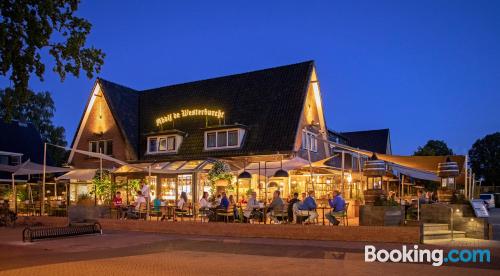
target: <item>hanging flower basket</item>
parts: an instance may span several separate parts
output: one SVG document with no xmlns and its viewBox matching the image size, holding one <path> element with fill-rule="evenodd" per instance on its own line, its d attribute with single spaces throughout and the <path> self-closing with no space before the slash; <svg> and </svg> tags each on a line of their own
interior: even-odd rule
<svg viewBox="0 0 500 276">
<path fill-rule="evenodd" d="M 224 179 L 220 179 L 215 181 L 215 186 L 222 187 L 228 186 L 231 183 L 228 180 Z"/>
<path fill-rule="evenodd" d="M 229 165 L 221 161 L 218 161 L 214 162 L 212 167 L 208 173 L 207 177 L 212 187 L 212 193 L 216 192 L 216 187 L 225 187 L 230 190 L 232 189 L 231 182 L 233 178 Z"/>
</svg>

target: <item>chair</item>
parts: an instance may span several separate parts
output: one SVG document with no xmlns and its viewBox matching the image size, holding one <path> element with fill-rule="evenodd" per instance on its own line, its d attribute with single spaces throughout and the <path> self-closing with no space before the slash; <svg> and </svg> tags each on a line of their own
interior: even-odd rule
<svg viewBox="0 0 500 276">
<path fill-rule="evenodd" d="M 195 207 L 197 211 L 198 209 L 197 217 L 200 217 L 201 222 L 207 221 L 208 223 L 208 209 L 206 209 L 202 210 L 198 202 L 197 204 L 196 202 Z M 196 219 L 195 217 L 194 219 Z"/>
<path fill-rule="evenodd" d="M 345 205 L 344 211 L 343 212 L 339 217 L 343 220 L 343 224 L 344 226 L 348 226 L 348 211 L 349 203 L 348 201 Z"/>
<path fill-rule="evenodd" d="M 335 217 L 340 219 L 344 226 L 348 226 L 348 210 L 349 204 L 347 201 L 345 204 L 344 212 L 343 210 L 341 214 L 335 215 L 337 216 Z M 329 221 L 329 225 L 331 224 Z"/>
<path fill-rule="evenodd" d="M 232 204 L 230 204 L 226 210 L 222 209 L 218 209 L 216 212 L 217 217 L 221 216 L 224 217 L 224 221 L 227 223 L 232 216 L 233 220 L 234 223 L 234 205 Z"/>
<path fill-rule="evenodd" d="M 154 208 L 149 211 L 149 215 L 150 219 L 152 217 L 156 217 L 158 222 L 161 217 L 162 217 L 162 213 L 160 209 L 155 207 L 152 207 Z"/>
<path fill-rule="evenodd" d="M 146 203 L 140 203 L 138 214 L 138 219 L 144 219 L 144 221 L 147 217 L 147 214 Z"/>
<path fill-rule="evenodd" d="M 276 217 L 277 220 L 282 223 L 286 223 L 288 220 L 288 211 L 286 205 L 281 209 L 277 209 L 273 210 L 273 216 Z M 272 218 L 271 221 L 272 222 L 273 222 Z"/>
<path fill-rule="evenodd" d="M 296 218 L 296 223 L 299 224 L 303 224 L 303 222 L 309 218 L 310 214 L 310 212 L 316 212 L 317 214 L 317 210 L 315 209 L 313 210 L 303 212 L 305 211 L 303 210 L 294 210 L 294 211 Z M 319 223 L 318 222 L 319 215 L 318 215 L 315 220 L 315 223 Z"/>
<path fill-rule="evenodd" d="M 188 212 L 188 210 L 183 210 L 185 209 L 181 210 L 177 209 L 175 211 L 175 217 L 179 217 L 179 216 L 181 217 L 181 221 L 183 221 L 184 217 L 187 216 Z"/>
</svg>

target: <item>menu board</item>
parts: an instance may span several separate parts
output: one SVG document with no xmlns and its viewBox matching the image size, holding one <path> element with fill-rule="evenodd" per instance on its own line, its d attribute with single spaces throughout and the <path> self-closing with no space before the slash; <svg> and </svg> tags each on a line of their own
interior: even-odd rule
<svg viewBox="0 0 500 276">
<path fill-rule="evenodd" d="M 489 213 L 483 200 L 477 199 L 475 200 L 471 200 L 471 204 L 475 213 L 476 217 L 480 218 L 489 217 Z"/>
</svg>

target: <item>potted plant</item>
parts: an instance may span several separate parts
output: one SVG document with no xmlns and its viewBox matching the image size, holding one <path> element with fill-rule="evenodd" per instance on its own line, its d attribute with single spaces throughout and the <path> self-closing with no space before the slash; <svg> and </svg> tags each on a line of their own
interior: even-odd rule
<svg viewBox="0 0 500 276">
<path fill-rule="evenodd" d="M 89 194 L 85 193 L 81 193 L 83 194 L 79 194 L 77 198 L 77 203 L 78 205 L 87 206 L 92 206 L 94 205 L 94 201 L 93 203 L 92 199 Z"/>
<path fill-rule="evenodd" d="M 374 205 L 377 201 L 381 200 L 383 194 L 383 190 L 381 189 L 368 189 L 363 192 L 365 203 L 365 205 Z"/>
<path fill-rule="evenodd" d="M 207 176 L 211 186 L 211 192 L 214 193 L 220 188 L 224 189 L 233 190 L 232 183 L 233 176 L 230 169 L 229 165 L 221 161 L 215 161 Z"/>
</svg>

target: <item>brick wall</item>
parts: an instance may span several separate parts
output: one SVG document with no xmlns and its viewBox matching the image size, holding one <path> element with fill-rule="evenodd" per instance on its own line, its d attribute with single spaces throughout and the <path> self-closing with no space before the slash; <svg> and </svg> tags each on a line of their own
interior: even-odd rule
<svg viewBox="0 0 500 276">
<path fill-rule="evenodd" d="M 355 226 L 340 226 L 336 227 L 330 226 L 276 225 L 225 223 L 176 222 L 165 222 L 134 220 L 98 219 L 104 230 L 121 230 L 151 232 L 174 234 L 201 235 L 212 236 L 273 238 L 315 240 L 348 241 L 381 242 L 408 243 L 419 243 L 420 239 L 420 227 Z M 48 217 L 35 217 L 34 219 L 48 225 L 61 225 L 67 222 L 66 218 Z"/>
<path fill-rule="evenodd" d="M 89 149 L 89 142 L 99 140 L 113 140 L 113 157 L 125 161 L 135 159 L 131 150 L 127 145 L 117 125 L 105 99 L 100 91 L 96 98 L 88 117 L 86 124 L 79 127 L 84 129 L 83 130 L 77 145 L 77 149 L 88 151 Z M 87 155 L 76 153 L 73 158 L 71 164 L 77 168 L 99 168 L 99 159 L 95 158 L 89 158 Z M 108 168 L 116 167 L 118 164 L 104 160 L 103 161 L 103 167 Z"/>
</svg>

